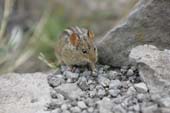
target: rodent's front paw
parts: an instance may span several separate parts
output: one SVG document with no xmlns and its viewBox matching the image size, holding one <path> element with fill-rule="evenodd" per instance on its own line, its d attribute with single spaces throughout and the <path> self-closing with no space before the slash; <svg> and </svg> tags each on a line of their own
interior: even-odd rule
<svg viewBox="0 0 170 113">
<path fill-rule="evenodd" d="M 98 74 L 96 69 L 92 71 L 92 76 L 97 76 Z"/>
</svg>

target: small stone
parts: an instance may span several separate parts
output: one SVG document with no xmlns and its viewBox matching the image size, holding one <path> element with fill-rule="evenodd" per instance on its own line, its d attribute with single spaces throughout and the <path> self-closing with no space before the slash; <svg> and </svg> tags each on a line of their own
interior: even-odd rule
<svg viewBox="0 0 170 113">
<path fill-rule="evenodd" d="M 93 91 L 89 91 L 89 95 L 90 97 L 94 97 L 96 94 L 96 90 L 91 90 Z"/>
<path fill-rule="evenodd" d="M 72 106 L 77 106 L 77 101 L 76 100 L 72 100 L 71 103 Z"/>
<path fill-rule="evenodd" d="M 144 94 L 141 93 L 137 95 L 137 99 L 141 102 L 146 98 Z"/>
<path fill-rule="evenodd" d="M 90 107 L 87 109 L 89 113 L 93 113 L 94 109 L 93 107 Z"/>
<path fill-rule="evenodd" d="M 141 111 L 140 110 L 140 108 L 139 104 L 137 104 L 133 106 L 134 110 L 137 112 Z"/>
<path fill-rule="evenodd" d="M 109 79 L 114 80 L 112 79 L 116 79 L 116 77 L 120 74 L 116 71 L 109 71 L 108 75 Z"/>
<path fill-rule="evenodd" d="M 88 98 L 85 100 L 85 103 L 89 106 L 94 106 L 95 104 L 94 99 Z"/>
<path fill-rule="evenodd" d="M 100 85 L 100 84 L 96 86 L 96 90 L 103 89 L 104 89 L 102 85 Z"/>
<path fill-rule="evenodd" d="M 121 83 L 120 80 L 111 80 L 109 86 L 110 89 L 117 89 L 121 87 Z"/>
<path fill-rule="evenodd" d="M 88 113 L 88 111 L 87 110 L 83 110 L 82 113 Z"/>
<path fill-rule="evenodd" d="M 51 113 L 61 113 L 61 109 L 57 108 L 53 110 L 52 109 Z"/>
<path fill-rule="evenodd" d="M 91 71 L 84 71 L 81 76 L 90 76 L 91 75 Z"/>
<path fill-rule="evenodd" d="M 84 77 L 80 77 L 82 78 L 79 78 L 78 82 L 78 86 L 83 90 L 85 91 L 89 89 L 89 84 L 88 86 L 87 79 Z"/>
<path fill-rule="evenodd" d="M 143 109 L 142 107 L 142 113 L 156 113 L 158 111 L 158 107 L 157 104 L 155 104 L 153 105 L 144 107 Z M 163 111 L 163 113 L 164 113 L 164 112 Z"/>
<path fill-rule="evenodd" d="M 99 85 L 100 84 L 105 87 L 108 86 L 109 86 L 110 82 L 111 81 L 107 78 L 100 76 L 98 78 Z"/>
<path fill-rule="evenodd" d="M 129 95 L 136 94 L 136 89 L 132 86 L 128 88 L 127 93 Z"/>
<path fill-rule="evenodd" d="M 111 109 L 112 111 L 112 106 L 113 106 L 115 105 L 111 102 L 110 98 L 106 97 L 103 98 L 103 99 L 98 102 L 99 110 L 100 113 L 112 113 L 112 112 Z M 114 112 L 115 112 L 115 111 L 114 110 Z M 116 111 L 116 113 L 117 113 L 117 112 Z"/>
<path fill-rule="evenodd" d="M 76 107 L 72 107 L 71 110 L 73 113 L 81 113 L 81 109 L 79 107 L 75 106 Z"/>
<path fill-rule="evenodd" d="M 84 95 L 84 92 L 74 83 L 65 83 L 67 84 L 63 84 L 55 88 L 55 91 L 60 94 L 61 94 L 66 98 L 73 99 L 73 100 L 77 98 L 79 98 L 79 97 Z"/>
<path fill-rule="evenodd" d="M 63 110 L 67 110 L 68 108 L 67 104 L 63 104 L 62 106 L 61 104 L 61 109 Z"/>
<path fill-rule="evenodd" d="M 74 73 L 69 71 L 65 71 L 63 74 L 63 76 L 64 74 L 67 79 L 72 79 L 74 81 L 78 79 L 79 75 L 78 73 Z"/>
<path fill-rule="evenodd" d="M 78 101 L 77 104 L 81 109 L 83 109 L 87 108 L 86 104 L 82 101 Z"/>
<path fill-rule="evenodd" d="M 134 84 L 134 86 L 137 91 L 137 92 L 141 93 L 145 93 L 149 90 L 148 89 L 145 83 L 141 82 L 143 83 L 140 83 Z"/>
<path fill-rule="evenodd" d="M 99 97 L 103 97 L 106 93 L 104 89 L 99 89 L 97 93 L 97 94 Z"/>
<path fill-rule="evenodd" d="M 73 83 L 74 82 L 73 79 L 69 78 L 67 79 L 67 83 Z"/>
<path fill-rule="evenodd" d="M 62 113 L 70 113 L 70 111 L 68 110 L 63 110 Z"/>
<path fill-rule="evenodd" d="M 115 89 L 113 90 L 112 88 L 110 91 L 109 89 L 109 94 L 113 97 L 117 97 L 119 95 L 120 91 L 120 90 Z"/>
<path fill-rule="evenodd" d="M 60 85 L 65 82 L 64 77 L 63 79 L 62 75 L 49 75 L 47 79 L 48 79 L 48 83 L 53 87 L 56 87 Z"/>
<path fill-rule="evenodd" d="M 127 76 L 132 76 L 134 73 L 135 72 L 131 69 L 130 68 L 127 72 Z"/>
<path fill-rule="evenodd" d="M 93 90 L 96 86 L 96 84 L 90 84 L 89 87 L 90 90 Z"/>
<path fill-rule="evenodd" d="M 127 113 L 125 109 L 122 107 L 120 106 L 122 105 L 116 105 L 118 106 L 113 106 L 112 111 L 116 113 Z"/>
<path fill-rule="evenodd" d="M 170 97 L 165 97 L 159 100 L 159 104 L 163 107 L 165 107 L 170 108 Z"/>
<path fill-rule="evenodd" d="M 61 101 L 57 99 L 52 99 L 51 101 L 47 106 L 48 109 L 51 110 L 52 110 L 61 106 L 64 102 L 65 101 Z"/>
</svg>

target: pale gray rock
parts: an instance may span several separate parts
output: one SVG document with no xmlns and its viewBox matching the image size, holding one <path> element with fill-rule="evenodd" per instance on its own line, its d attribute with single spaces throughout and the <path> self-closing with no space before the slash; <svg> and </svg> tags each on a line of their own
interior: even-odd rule
<svg viewBox="0 0 170 113">
<path fill-rule="evenodd" d="M 63 104 L 62 103 L 61 108 L 63 111 L 68 109 L 68 105 L 67 104 Z"/>
<path fill-rule="evenodd" d="M 110 82 L 110 80 L 109 79 L 105 77 L 99 76 L 98 79 L 99 84 L 100 84 L 104 87 L 109 86 Z"/>
<path fill-rule="evenodd" d="M 81 109 L 83 109 L 87 108 L 87 105 L 82 101 L 78 101 L 77 104 Z"/>
<path fill-rule="evenodd" d="M 148 89 L 145 83 L 141 82 L 143 83 L 138 83 L 134 84 L 134 86 L 137 91 L 137 92 L 141 93 L 145 93 L 149 90 Z"/>
<path fill-rule="evenodd" d="M 115 89 L 111 89 L 110 91 L 109 89 L 109 94 L 113 97 L 117 97 L 119 95 L 120 91 L 121 90 Z"/>
<path fill-rule="evenodd" d="M 110 89 L 116 89 L 120 88 L 122 84 L 121 84 L 120 80 L 116 80 L 118 79 L 114 80 L 111 80 L 109 86 Z"/>
<path fill-rule="evenodd" d="M 144 107 L 143 109 L 142 107 L 142 112 L 145 113 L 154 113 L 158 112 L 158 108 L 157 104 L 155 104 L 153 105 Z M 163 111 L 163 113 L 164 113 L 164 112 Z"/>
<path fill-rule="evenodd" d="M 118 71 L 111 71 L 113 70 L 109 71 L 108 75 L 108 79 L 109 77 L 112 81 L 112 79 L 116 79 L 116 77 L 121 73 L 116 72 Z"/>
<path fill-rule="evenodd" d="M 147 85 L 150 91 L 151 95 L 151 96 L 154 100 L 158 100 L 162 98 L 163 97 L 169 97 L 170 89 L 170 50 L 160 50 L 154 46 L 152 45 L 145 45 L 143 46 L 138 46 L 133 49 L 132 50 L 129 56 L 131 61 L 138 63 L 139 73 L 140 75 Z"/>
<path fill-rule="evenodd" d="M 50 75 L 47 77 L 48 81 L 48 82 L 52 87 L 56 87 L 65 82 L 63 75 L 59 75 L 61 74 L 57 75 Z"/>
<path fill-rule="evenodd" d="M 102 113 L 112 113 L 112 110 L 111 112 L 113 104 L 110 99 L 111 98 L 105 97 L 100 101 L 98 102 L 99 108 L 99 112 Z"/>
<path fill-rule="evenodd" d="M 81 109 L 79 107 L 75 106 L 76 107 L 72 107 L 71 110 L 73 113 L 81 113 Z"/>
<path fill-rule="evenodd" d="M 132 48 L 139 45 L 147 44 L 151 44 L 155 45 L 160 48 L 170 48 L 170 31 L 169 33 L 170 25 L 170 17 L 169 19 L 170 11 L 170 1 L 168 0 L 139 0 L 139 2 L 134 9 L 129 15 L 127 19 L 123 22 L 106 33 L 106 35 L 97 41 L 97 45 L 99 54 L 99 62 L 101 63 L 110 65 L 115 66 L 120 66 L 124 64 L 129 64 L 128 59 L 129 53 Z"/>
<path fill-rule="evenodd" d="M 62 74 L 68 79 L 70 79 L 74 80 L 78 79 L 79 75 L 78 73 L 74 73 L 70 71 L 66 71 Z"/>
<path fill-rule="evenodd" d="M 159 104 L 163 107 L 170 108 L 170 97 L 163 97 L 163 98 L 159 100 Z"/>
<path fill-rule="evenodd" d="M 55 88 L 55 91 L 58 93 L 63 94 L 61 95 L 65 96 L 65 98 L 71 99 L 75 100 L 74 99 L 78 98 L 83 95 L 84 95 L 84 92 L 74 83 L 65 83 L 67 84 L 63 84 Z"/>
<path fill-rule="evenodd" d="M 46 104 L 50 102 L 50 89 L 47 80 L 47 75 L 42 73 L 26 74 L 22 74 L 8 73 L 10 74 L 1 75 L 0 78 L 0 113 L 49 113 L 49 111 L 44 111 L 46 108 Z"/>
<path fill-rule="evenodd" d="M 132 76 L 134 73 L 135 72 L 131 69 L 130 68 L 127 72 L 127 76 Z"/>
<path fill-rule="evenodd" d="M 128 88 L 127 93 L 129 95 L 136 94 L 136 89 L 132 86 Z"/>
</svg>

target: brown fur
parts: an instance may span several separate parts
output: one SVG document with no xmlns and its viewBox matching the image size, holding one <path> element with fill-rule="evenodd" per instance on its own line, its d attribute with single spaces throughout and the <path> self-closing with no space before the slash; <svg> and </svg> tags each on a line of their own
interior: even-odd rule
<svg viewBox="0 0 170 113">
<path fill-rule="evenodd" d="M 56 44 L 55 51 L 56 57 L 58 58 L 59 62 L 59 64 L 63 64 L 63 63 L 70 66 L 73 65 L 84 65 L 89 64 L 92 70 L 94 71 L 95 69 L 95 64 L 97 61 L 97 50 L 94 44 L 94 36 L 93 32 L 90 31 L 86 29 L 82 28 L 75 27 L 71 27 L 71 29 L 66 29 L 65 31 L 66 33 L 63 32 Z"/>
</svg>

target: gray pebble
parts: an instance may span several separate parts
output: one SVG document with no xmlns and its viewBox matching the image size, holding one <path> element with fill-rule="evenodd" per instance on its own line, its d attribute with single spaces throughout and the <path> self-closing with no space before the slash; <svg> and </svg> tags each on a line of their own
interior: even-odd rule
<svg viewBox="0 0 170 113">
<path fill-rule="evenodd" d="M 84 110 L 80 113 L 88 113 L 88 111 L 86 110 Z"/>
<path fill-rule="evenodd" d="M 76 107 L 72 107 L 70 110 L 74 113 L 81 113 L 81 109 L 79 107 L 75 106 Z"/>
<path fill-rule="evenodd" d="M 78 80 L 76 79 L 78 79 L 79 75 L 78 73 L 74 73 L 70 71 L 66 71 L 62 74 L 68 79 Z"/>
<path fill-rule="evenodd" d="M 112 111 L 115 113 L 127 113 L 125 109 L 120 106 L 122 105 L 116 105 L 118 106 L 113 106 Z"/>
<path fill-rule="evenodd" d="M 137 112 L 141 111 L 140 110 L 140 108 L 139 104 L 137 104 L 133 106 L 134 110 Z"/>
<path fill-rule="evenodd" d="M 120 80 L 111 80 L 109 86 L 110 89 L 117 89 L 121 87 L 121 83 Z"/>
<path fill-rule="evenodd" d="M 96 90 L 91 90 L 93 91 L 89 91 L 89 95 L 90 97 L 94 97 L 96 94 Z"/>
<path fill-rule="evenodd" d="M 111 81 L 107 78 L 100 76 L 98 78 L 99 85 L 100 84 L 105 87 L 108 86 L 109 86 L 110 82 Z"/>
<path fill-rule="evenodd" d="M 91 71 L 84 71 L 81 76 L 91 76 Z"/>
<path fill-rule="evenodd" d="M 89 89 L 89 84 L 88 86 L 87 79 L 84 77 L 80 77 L 78 81 L 78 85 L 83 91 L 84 89 L 84 91 Z"/>
<path fill-rule="evenodd" d="M 101 97 L 105 96 L 106 93 L 104 89 L 99 89 L 97 93 L 98 96 Z"/>
<path fill-rule="evenodd" d="M 61 113 L 63 111 L 61 109 L 57 108 L 53 110 L 52 109 L 51 113 Z"/>
<path fill-rule="evenodd" d="M 51 86 L 56 87 L 65 82 L 64 77 L 63 79 L 62 75 L 49 75 L 47 79 L 48 79 L 48 82 Z"/>
<path fill-rule="evenodd" d="M 109 89 L 109 94 L 113 97 L 117 97 L 119 95 L 120 91 L 121 90 L 115 89 L 111 89 L 110 91 Z"/>
<path fill-rule="evenodd" d="M 68 110 L 63 110 L 62 113 L 70 113 L 70 111 Z"/>
<path fill-rule="evenodd" d="M 116 79 L 116 77 L 120 74 L 116 71 L 109 71 L 108 76 L 111 80 Z"/>
<path fill-rule="evenodd" d="M 90 107 L 87 109 L 89 113 L 93 113 L 94 109 L 93 107 Z"/>
<path fill-rule="evenodd" d="M 136 94 L 136 89 L 132 86 L 128 88 L 127 93 L 129 95 Z"/>
<path fill-rule="evenodd" d="M 63 110 L 67 110 L 68 108 L 67 104 L 63 104 L 62 106 L 61 104 L 61 109 Z"/>
<path fill-rule="evenodd" d="M 142 107 L 142 113 L 154 113 L 158 112 L 158 105 L 156 104 L 153 105 L 144 107 L 143 109 Z M 162 113 L 164 113 L 163 111 Z M 168 113 L 168 112 L 167 111 L 167 113 Z"/>
<path fill-rule="evenodd" d="M 67 79 L 67 83 L 73 83 L 75 81 L 73 79 L 69 78 Z"/>
<path fill-rule="evenodd" d="M 145 93 L 149 90 L 148 89 L 145 83 L 141 82 L 142 83 L 138 83 L 134 84 L 134 86 L 137 91 L 137 92 L 141 93 Z"/>
<path fill-rule="evenodd" d="M 160 106 L 170 108 L 170 97 L 165 97 L 163 98 L 162 98 L 158 100 L 159 102 Z"/>
<path fill-rule="evenodd" d="M 95 100 L 90 98 L 87 98 L 85 101 L 85 103 L 89 106 L 94 106 L 95 104 Z"/>
<path fill-rule="evenodd" d="M 82 101 L 78 101 L 77 104 L 81 109 L 83 109 L 87 108 L 86 104 Z"/>
<path fill-rule="evenodd" d="M 130 68 L 127 72 L 127 76 L 132 76 L 134 73 L 135 72 L 131 69 Z"/>
</svg>

